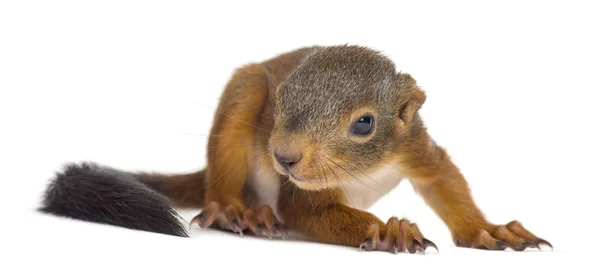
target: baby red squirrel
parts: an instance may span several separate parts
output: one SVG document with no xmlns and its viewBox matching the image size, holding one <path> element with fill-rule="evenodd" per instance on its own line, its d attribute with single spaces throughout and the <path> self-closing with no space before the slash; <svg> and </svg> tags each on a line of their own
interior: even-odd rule
<svg viewBox="0 0 600 269">
<path fill-rule="evenodd" d="M 207 165 L 204 170 L 191 174 L 177 175 L 126 172 L 92 163 L 69 164 L 52 180 L 45 193 L 41 211 L 57 215 L 140 230 L 189 237 L 174 208 L 201 208 L 202 212 L 191 220 L 191 224 L 239 233 L 251 233 L 259 236 L 286 237 L 288 231 L 312 241 L 355 247 L 360 249 L 415 253 L 436 245 L 422 234 L 417 225 L 406 219 L 391 218 L 385 222 L 365 210 L 384 194 L 396 187 L 403 178 L 407 178 L 426 202 L 447 225 L 457 246 L 494 250 L 502 250 L 508 247 L 518 251 L 550 243 L 528 231 L 516 220 L 501 226 L 488 222 L 471 197 L 468 184 L 448 155 L 429 135 L 418 112 L 427 97 L 410 75 L 397 72 L 393 61 L 367 47 L 343 45 L 307 47 L 283 54 L 260 63 L 248 64 L 236 70 L 222 93 L 208 141 Z"/>
</svg>

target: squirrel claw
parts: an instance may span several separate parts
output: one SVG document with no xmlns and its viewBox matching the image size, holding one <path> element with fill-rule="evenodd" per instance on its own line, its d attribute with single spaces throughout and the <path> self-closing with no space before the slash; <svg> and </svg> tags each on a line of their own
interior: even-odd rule
<svg viewBox="0 0 600 269">
<path fill-rule="evenodd" d="M 379 224 L 370 225 L 367 231 L 367 236 L 359 246 L 360 251 L 366 250 L 364 251 L 380 250 L 387 251 L 393 254 L 397 254 L 406 250 L 407 252 L 412 254 L 417 253 L 424 253 L 427 247 L 434 247 L 437 251 L 437 246 L 431 241 L 425 238 L 424 238 L 416 224 L 412 223 L 405 219 L 400 219 L 393 217 L 388 220 L 384 231 L 380 231 L 380 227 Z"/>
<path fill-rule="evenodd" d="M 425 251 L 428 247 L 432 247 L 435 248 L 437 253 L 439 253 L 439 250 L 435 243 L 425 238 L 423 238 L 422 241 L 423 242 L 422 244 L 424 249 L 422 250 Z"/>
<path fill-rule="evenodd" d="M 238 219 L 232 219 L 230 227 L 232 232 L 233 231 L 235 233 L 239 233 L 240 236 L 243 236 L 243 232 L 237 220 Z"/>
<path fill-rule="evenodd" d="M 414 253 L 423 251 L 423 247 L 421 243 L 418 240 L 414 239 L 411 243 L 408 248 L 409 253 L 414 254 Z"/>
<path fill-rule="evenodd" d="M 553 249 L 552 245 L 547 241 L 538 237 L 523 227 L 521 223 L 517 221 L 512 221 L 505 225 L 495 225 L 491 228 L 487 229 L 482 229 L 478 231 L 472 231 L 468 234 L 457 236 L 456 245 L 460 247 L 474 248 L 492 250 L 503 250 L 510 248 L 516 251 L 523 251 L 528 248 L 536 248 L 541 251 L 540 245 L 546 245 Z M 472 238 L 469 240 L 465 240 L 465 238 Z"/>
<path fill-rule="evenodd" d="M 374 249 L 374 243 L 371 237 L 367 237 L 359 246 L 359 249 L 360 251 L 365 250 L 369 251 Z"/>
<path fill-rule="evenodd" d="M 204 215 L 200 214 L 196 216 L 190 221 L 188 229 L 191 229 L 193 225 L 197 225 L 196 224 L 201 227 L 203 226 L 202 223 L 205 222 L 206 218 Z"/>
<path fill-rule="evenodd" d="M 543 239 L 540 238 L 535 241 L 537 248 L 541 250 L 540 245 L 545 245 L 551 248 L 552 251 L 553 249 L 553 245 L 549 242 Z"/>
</svg>

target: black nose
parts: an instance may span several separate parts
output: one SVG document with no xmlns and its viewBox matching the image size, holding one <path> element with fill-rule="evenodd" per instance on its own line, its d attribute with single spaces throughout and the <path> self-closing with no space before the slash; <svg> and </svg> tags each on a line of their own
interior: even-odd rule
<svg viewBox="0 0 600 269">
<path fill-rule="evenodd" d="M 298 153 L 287 153 L 275 152 L 274 155 L 275 158 L 280 165 L 285 168 L 288 169 L 299 162 L 302 157 L 302 155 Z"/>
</svg>

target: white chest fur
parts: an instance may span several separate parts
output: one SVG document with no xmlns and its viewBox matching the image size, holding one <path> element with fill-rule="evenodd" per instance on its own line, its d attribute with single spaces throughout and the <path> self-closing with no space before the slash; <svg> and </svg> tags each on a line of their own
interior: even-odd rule
<svg viewBox="0 0 600 269">
<path fill-rule="evenodd" d="M 346 190 L 348 198 L 348 205 L 360 209 L 365 210 L 371 206 L 384 195 L 396 187 L 401 181 L 403 177 L 397 168 L 387 165 L 374 172 L 368 174 L 356 173 L 355 175 L 358 180 L 352 178 L 352 182 L 346 182 L 343 184 Z"/>
<path fill-rule="evenodd" d="M 273 169 L 269 168 L 260 168 L 255 174 L 251 185 L 256 193 L 259 205 L 269 205 L 272 209 L 275 215 L 279 220 L 283 221 L 278 211 L 277 205 L 280 188 L 281 183 L 279 177 Z"/>
</svg>

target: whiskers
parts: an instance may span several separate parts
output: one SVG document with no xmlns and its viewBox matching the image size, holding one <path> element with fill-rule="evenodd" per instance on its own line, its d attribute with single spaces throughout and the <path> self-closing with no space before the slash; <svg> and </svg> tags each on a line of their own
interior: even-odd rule
<svg viewBox="0 0 600 269">
<path fill-rule="evenodd" d="M 257 132 L 250 134 L 236 134 L 234 131 L 227 134 L 223 134 L 219 132 L 216 134 L 184 133 L 179 133 L 179 135 L 207 138 L 210 140 L 223 138 L 233 141 L 232 144 L 223 146 L 218 146 L 209 145 L 206 154 L 209 154 L 215 151 L 221 150 L 238 149 L 243 149 L 249 153 L 261 155 L 253 159 L 254 161 L 261 156 L 267 155 L 266 149 L 268 146 L 268 140 L 272 131 L 260 127 L 254 124 L 242 120 L 211 106 L 200 103 L 194 102 L 194 104 L 203 106 L 209 108 L 218 113 L 255 129 Z M 224 175 L 233 170 L 233 166 L 220 175 L 207 186 L 205 188 L 219 181 Z M 267 161 L 263 160 L 253 169 L 253 173 L 261 167 Z M 200 167 L 201 168 L 190 169 L 189 171 L 201 170 L 206 168 Z M 233 172 L 234 173 L 241 167 L 246 166 L 245 164 L 237 167 Z M 206 164 L 207 167 L 215 163 L 216 160 Z M 246 157 L 245 162 L 248 161 Z"/>
<path fill-rule="evenodd" d="M 353 198 L 347 188 L 344 183 L 348 183 L 352 184 L 357 183 L 367 188 L 376 193 L 379 197 L 383 197 L 388 192 L 384 190 L 387 188 L 381 184 L 384 183 L 374 179 L 366 173 L 361 170 L 358 166 L 335 156 L 325 154 L 319 162 L 321 166 L 326 166 L 336 180 L 338 185 L 343 189 L 351 203 L 355 208 Z M 401 174 L 402 170 L 398 167 L 387 161 L 381 160 L 386 165 L 391 167 L 396 170 Z M 348 175 L 343 179 L 341 179 L 338 173 L 342 173 Z M 377 188 L 371 185 L 373 184 L 377 185 Z"/>
<path fill-rule="evenodd" d="M 269 138 L 269 135 L 260 135 L 256 134 L 242 135 L 214 135 L 210 134 L 192 133 L 179 133 L 179 135 L 188 136 L 207 137 L 211 138 L 212 137 L 227 137 L 246 138 Z"/>
<path fill-rule="evenodd" d="M 336 199 L 335 198 L 331 189 L 329 185 L 329 182 L 326 171 L 325 170 L 325 166 L 322 164 L 327 163 L 322 160 L 322 159 L 318 157 L 317 159 L 319 166 L 323 173 L 323 177 L 325 180 L 325 188 L 329 191 L 332 201 Z M 333 170 L 332 171 L 333 173 Z"/>
<path fill-rule="evenodd" d="M 343 183 L 339 178 L 335 171 L 331 166 L 329 163 L 330 161 L 331 163 L 331 159 L 329 159 L 325 154 L 323 157 L 328 160 L 324 162 L 328 167 L 329 169 L 335 177 L 339 185 L 342 187 L 346 194 L 348 199 L 349 199 L 352 204 L 353 207 L 356 207 L 350 194 L 346 188 L 343 184 Z"/>
</svg>

